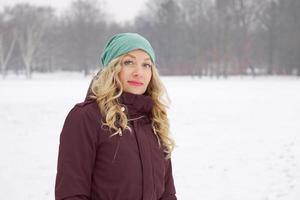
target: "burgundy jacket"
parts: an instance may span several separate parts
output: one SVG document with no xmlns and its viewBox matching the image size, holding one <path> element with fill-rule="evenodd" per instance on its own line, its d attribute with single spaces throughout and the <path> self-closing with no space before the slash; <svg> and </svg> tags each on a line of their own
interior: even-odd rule
<svg viewBox="0 0 300 200">
<path fill-rule="evenodd" d="M 176 200 L 175 190 L 172 173 L 171 159 L 164 159 L 165 155 L 162 149 L 158 144 L 157 138 L 154 134 L 151 125 L 151 121 L 149 117 L 150 112 L 153 107 L 153 101 L 149 96 L 139 95 L 124 92 L 118 100 L 124 107 L 129 120 L 129 125 L 133 131 L 126 130 L 122 133 L 111 137 L 108 129 L 102 127 L 101 122 L 102 118 L 95 100 L 87 100 L 74 106 L 67 116 L 60 136 L 60 140 L 55 189 L 55 200 Z"/>
</svg>

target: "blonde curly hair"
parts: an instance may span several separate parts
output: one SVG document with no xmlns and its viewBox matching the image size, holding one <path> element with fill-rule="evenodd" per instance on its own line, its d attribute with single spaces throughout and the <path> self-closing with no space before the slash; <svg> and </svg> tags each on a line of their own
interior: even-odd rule
<svg viewBox="0 0 300 200">
<path fill-rule="evenodd" d="M 126 114 L 121 109 L 122 106 L 118 103 L 117 98 L 120 97 L 123 91 L 123 87 L 118 75 L 121 70 L 121 61 L 125 54 L 112 60 L 106 67 L 102 69 L 92 81 L 90 88 L 90 94 L 87 98 L 95 99 L 98 104 L 99 109 L 106 122 L 102 122 L 103 126 L 107 126 L 115 135 L 127 129 L 131 130 L 128 124 L 128 120 Z M 170 100 L 163 84 L 160 79 L 158 70 L 154 64 L 152 70 L 152 76 L 146 91 L 144 95 L 150 96 L 153 100 L 154 104 L 151 114 L 152 128 L 154 133 L 158 138 L 159 146 L 162 143 L 164 151 L 166 154 L 166 158 L 170 158 L 175 145 L 174 140 L 170 136 L 169 119 L 168 121 L 167 110 Z"/>
</svg>

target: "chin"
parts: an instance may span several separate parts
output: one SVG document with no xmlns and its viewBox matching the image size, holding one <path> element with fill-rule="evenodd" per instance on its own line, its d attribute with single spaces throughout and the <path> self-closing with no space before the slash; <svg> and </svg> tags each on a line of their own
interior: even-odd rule
<svg viewBox="0 0 300 200">
<path fill-rule="evenodd" d="M 123 91 L 128 92 L 134 94 L 140 95 L 145 93 L 145 91 L 137 90 L 125 90 Z"/>
<path fill-rule="evenodd" d="M 143 94 L 145 92 L 137 91 L 133 91 L 135 92 L 131 92 L 131 93 L 139 95 Z"/>
</svg>

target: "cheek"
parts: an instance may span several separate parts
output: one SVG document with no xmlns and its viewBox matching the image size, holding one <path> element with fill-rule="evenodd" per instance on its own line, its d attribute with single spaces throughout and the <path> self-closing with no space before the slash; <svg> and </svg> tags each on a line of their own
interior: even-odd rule
<svg viewBox="0 0 300 200">
<path fill-rule="evenodd" d="M 125 85 L 125 80 L 123 74 L 119 73 L 119 79 L 121 83 L 121 84 L 124 88 L 125 86 L 124 83 Z"/>
<path fill-rule="evenodd" d="M 126 80 L 126 74 L 124 70 L 122 70 L 118 73 L 120 74 L 118 75 L 121 82 L 122 83 L 124 83 Z"/>
<path fill-rule="evenodd" d="M 149 74 L 148 72 L 146 76 L 147 78 L 147 83 L 149 84 L 151 80 L 152 76 L 152 74 L 151 70 Z"/>
</svg>

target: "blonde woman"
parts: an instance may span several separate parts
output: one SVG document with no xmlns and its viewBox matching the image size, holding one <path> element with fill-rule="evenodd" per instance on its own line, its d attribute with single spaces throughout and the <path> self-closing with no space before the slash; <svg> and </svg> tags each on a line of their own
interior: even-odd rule
<svg viewBox="0 0 300 200">
<path fill-rule="evenodd" d="M 155 65 L 155 53 L 148 40 L 136 33 L 121 33 L 113 36 L 107 43 L 101 57 L 103 67 L 91 83 L 87 97 L 85 101 L 74 106 L 67 116 L 60 136 L 60 140 L 55 190 L 55 200 L 177 200 L 172 172 L 171 153 L 174 147 L 174 143 L 169 134 L 169 124 L 166 110 L 168 101 L 167 95 Z"/>
</svg>

